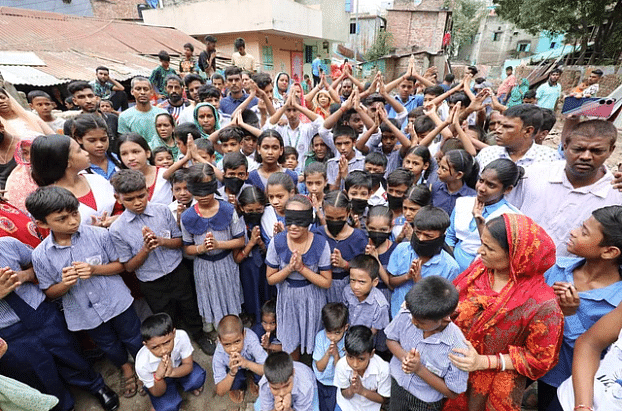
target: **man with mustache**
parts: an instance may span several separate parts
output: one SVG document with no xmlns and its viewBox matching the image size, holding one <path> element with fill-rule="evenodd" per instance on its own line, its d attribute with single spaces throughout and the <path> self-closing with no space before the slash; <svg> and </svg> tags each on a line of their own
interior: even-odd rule
<svg viewBox="0 0 622 411">
<path fill-rule="evenodd" d="M 171 74 L 166 77 L 164 81 L 167 99 L 157 105 L 157 107 L 167 110 L 167 112 L 175 119 L 176 123 L 183 109 L 191 104 L 187 99 L 183 98 L 183 92 L 184 88 L 182 79 L 178 75 Z"/>
</svg>

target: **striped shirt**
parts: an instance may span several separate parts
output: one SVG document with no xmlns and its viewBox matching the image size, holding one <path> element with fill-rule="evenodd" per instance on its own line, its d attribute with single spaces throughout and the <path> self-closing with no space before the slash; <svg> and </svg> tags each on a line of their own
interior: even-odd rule
<svg viewBox="0 0 622 411">
<path fill-rule="evenodd" d="M 389 304 L 382 292 L 373 286 L 365 300 L 361 301 L 355 296 L 350 286 L 346 286 L 343 291 L 343 301 L 349 311 L 349 322 L 350 326 L 359 325 L 363 325 L 378 330 L 383 330 L 389 323 Z"/>
<path fill-rule="evenodd" d="M 245 328 L 243 348 L 240 353 L 241 356 L 247 360 L 257 364 L 263 365 L 267 357 L 267 353 L 263 348 L 256 334 L 248 328 Z M 224 348 L 219 341 L 212 359 L 212 366 L 215 385 L 216 384 L 224 380 L 229 370 L 230 355 L 225 352 Z"/>
</svg>

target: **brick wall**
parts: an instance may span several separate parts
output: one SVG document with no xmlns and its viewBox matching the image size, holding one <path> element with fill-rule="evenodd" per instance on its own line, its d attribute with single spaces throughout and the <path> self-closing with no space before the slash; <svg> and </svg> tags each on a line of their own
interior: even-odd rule
<svg viewBox="0 0 622 411">
<path fill-rule="evenodd" d="M 414 11 L 388 10 L 387 19 L 387 29 L 393 36 L 393 45 L 397 48 L 403 48 L 415 46 L 420 50 L 426 50 L 437 51 L 441 49 L 445 23 L 448 13 L 444 11 Z"/>
<path fill-rule="evenodd" d="M 581 80 L 588 77 L 592 70 L 598 68 L 602 70 L 604 74 L 599 83 L 599 96 L 607 96 L 618 87 L 622 84 L 622 70 L 613 66 L 570 66 L 563 69 L 562 75 L 560 79 L 560 83 L 564 92 L 567 92 L 578 85 Z M 520 66 L 516 68 L 516 74 L 517 78 L 522 78 L 526 77 L 534 70 L 535 66 Z"/>
<path fill-rule="evenodd" d="M 92 0 L 94 16 L 101 19 L 114 19 L 135 20 L 139 19 L 137 8 L 137 4 L 145 4 L 144 0 L 116 0 L 113 2 L 106 2 L 99 0 Z"/>
</svg>

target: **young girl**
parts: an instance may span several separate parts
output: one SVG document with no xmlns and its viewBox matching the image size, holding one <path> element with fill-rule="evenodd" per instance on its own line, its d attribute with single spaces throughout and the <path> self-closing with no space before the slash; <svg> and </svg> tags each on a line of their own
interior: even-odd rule
<svg viewBox="0 0 622 411">
<path fill-rule="evenodd" d="M 374 257 L 380 262 L 380 278 L 377 287 L 390 303 L 392 291 L 389 285 L 389 276 L 386 270 L 390 256 L 398 243 L 390 240 L 392 225 L 392 214 L 390 209 L 385 206 L 375 206 L 370 208 L 368 212 L 366 229 L 369 240 L 368 244 L 365 249 L 365 253 Z"/>
<path fill-rule="evenodd" d="M 295 361 L 299 359 L 301 353 L 313 353 L 315 336 L 321 327 L 321 309 L 326 303 L 326 290 L 331 284 L 330 248 L 324 237 L 311 233 L 308 228 L 313 219 L 313 206 L 307 197 L 296 195 L 288 200 L 285 209 L 287 230 L 276 235 L 269 245 L 266 258 L 268 283 L 277 286 L 278 293 L 276 318 L 278 326 L 277 337 L 282 344 L 282 350 L 291 354 Z"/>
<path fill-rule="evenodd" d="M 77 197 L 80 203 L 79 210 L 81 217 L 82 223 L 108 226 L 113 222 L 109 217 L 112 213 L 116 202 L 113 188 L 107 180 L 98 174 L 86 174 L 80 173 L 90 166 L 89 154 L 74 140 L 67 136 L 61 135 L 38 136 L 32 143 L 30 155 L 33 179 L 40 186 L 55 185 L 68 189 Z"/>
<path fill-rule="evenodd" d="M 261 322 L 256 324 L 251 328 L 260 340 L 262 348 L 269 354 L 278 351 L 282 351 L 282 347 L 280 342 L 276 337 L 277 324 L 276 321 L 276 299 L 271 299 L 265 303 L 261 308 Z"/>
<path fill-rule="evenodd" d="M 246 228 L 247 242 L 244 248 L 234 251 L 234 261 L 240 265 L 240 276 L 244 299 L 243 305 L 246 312 L 252 314 L 257 322 L 261 321 L 261 306 L 276 295 L 276 290 L 273 286 L 269 286 L 266 279 L 266 270 L 265 261 L 266 246 L 261 237 L 260 221 L 266 204 L 266 195 L 256 187 L 250 186 L 243 189 L 240 193 L 237 200 L 243 215 Z"/>
<path fill-rule="evenodd" d="M 323 209 L 324 196 L 328 186 L 326 170 L 325 164 L 321 163 L 313 163 L 304 169 L 304 182 L 308 196 L 313 204 L 315 217 L 314 220 L 313 227 L 322 226 L 326 224 Z"/>
<path fill-rule="evenodd" d="M 418 184 L 424 184 L 429 185 L 437 180 L 436 170 L 437 166 L 435 161 L 432 157 L 429 150 L 426 146 L 419 145 L 409 148 L 405 155 L 401 166 L 411 171 L 414 176 L 414 181 Z"/>
<path fill-rule="evenodd" d="M 432 194 L 432 204 L 446 211 L 448 215 L 451 215 L 457 198 L 467 196 L 475 196 L 476 193 L 474 189 L 479 172 L 479 166 L 473 157 L 464 150 L 452 150 L 445 153 L 439 164 L 438 173 L 438 181 L 432 184 L 431 188 Z"/>
<path fill-rule="evenodd" d="M 165 147 L 170 150 L 174 161 L 178 160 L 180 156 L 179 149 L 175 143 L 173 133 L 176 123 L 173 117 L 168 113 L 159 113 L 155 118 L 156 135 L 151 139 L 150 146 L 153 151 L 158 147 Z"/>
<path fill-rule="evenodd" d="M 318 227 L 313 232 L 326 238 L 331 250 L 332 284 L 327 293 L 327 302 L 343 302 L 343 290 L 349 283 L 349 261 L 357 255 L 364 253 L 368 241 L 367 234 L 363 230 L 351 227 L 347 222 L 350 210 L 350 201 L 346 193 L 337 189 L 326 194 L 323 203 L 326 225 Z"/>
<path fill-rule="evenodd" d="M 174 164 L 173 154 L 169 148 L 164 146 L 159 146 L 152 150 L 154 166 L 159 167 L 165 168 L 167 169 Z"/>
<path fill-rule="evenodd" d="M 446 244 L 453 248 L 453 255 L 462 272 L 470 265 L 477 255 L 477 250 L 481 245 L 480 234 L 484 227 L 486 221 L 506 213 L 513 214 L 522 214 L 518 209 L 507 202 L 504 198 L 516 185 L 524 173 L 524 170 L 509 159 L 497 159 L 488 164 L 482 172 L 476 185 L 476 197 L 461 197 L 456 200 L 456 205 L 450 218 L 451 222 L 446 235 Z"/>
<path fill-rule="evenodd" d="M 295 195 L 295 186 L 288 174 L 281 172 L 276 172 L 271 175 L 267 182 L 267 188 L 266 192 L 270 206 L 266 207 L 261 220 L 261 224 L 262 238 L 266 244 L 272 240 L 273 236 L 285 229 L 285 205 L 291 196 Z"/>
<path fill-rule="evenodd" d="M 109 180 L 121 167 L 119 160 L 111 151 L 109 137 L 107 133 L 107 125 L 105 121 L 101 116 L 92 114 L 80 114 L 74 118 L 72 125 L 72 136 L 89 155 L 91 165 L 85 171 L 90 174 L 98 174 Z"/>
<path fill-rule="evenodd" d="M 198 203 L 181 214 L 181 226 L 185 252 L 189 255 L 194 255 L 194 276 L 200 313 L 206 323 L 212 323 L 216 326 L 223 316 L 230 314 L 238 315 L 241 311 L 242 295 L 238 265 L 234 261 L 232 250 L 244 247 L 244 224 L 230 203 L 215 198 L 214 194 L 217 190 L 217 184 L 212 167 L 205 164 L 191 166 L 188 176 L 188 189 Z"/>
<path fill-rule="evenodd" d="M 295 172 L 280 166 L 285 161 L 284 152 L 284 143 L 282 137 L 277 131 L 268 129 L 262 132 L 258 138 L 257 150 L 255 154 L 255 159 L 259 166 L 257 169 L 250 172 L 248 178 L 248 183 L 253 185 L 266 192 L 266 184 L 270 176 L 276 172 L 284 172 L 291 177 L 293 183 L 297 185 L 298 177 Z"/>
<path fill-rule="evenodd" d="M 399 243 L 405 240 L 409 241 L 412 235 L 414 219 L 420 208 L 431 204 L 431 192 L 425 185 L 417 185 L 409 188 L 404 197 L 402 207 L 404 220 L 405 220 L 403 224 L 396 224 L 393 230 L 395 237 L 395 242 Z"/>
<path fill-rule="evenodd" d="M 172 190 L 169 181 L 164 178 L 164 169 L 154 166 L 150 164 L 151 156 L 151 151 L 148 144 L 144 138 L 136 133 L 127 133 L 120 136 L 119 141 L 119 155 L 124 167 L 134 170 L 138 170 L 145 175 L 147 185 L 149 193 L 149 202 L 164 204 L 168 206 L 173 201 Z"/>
</svg>

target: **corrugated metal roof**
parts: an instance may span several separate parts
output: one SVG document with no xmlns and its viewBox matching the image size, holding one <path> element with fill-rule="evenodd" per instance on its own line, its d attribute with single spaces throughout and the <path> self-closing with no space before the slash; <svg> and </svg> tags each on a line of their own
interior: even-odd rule
<svg viewBox="0 0 622 411">
<path fill-rule="evenodd" d="M 37 69 L 61 80 L 70 80 L 74 79 L 93 80 L 95 68 L 100 65 L 108 66 L 114 79 L 125 80 L 138 75 L 148 75 L 159 64 L 156 56 L 162 49 L 173 55 L 183 55 L 183 44 L 192 43 L 197 50 L 204 49 L 204 44 L 180 31 L 169 27 L 151 26 L 129 22 L 80 17 L 0 6 L 0 51 L 14 51 L 32 52 L 42 60 L 45 65 Z"/>
<path fill-rule="evenodd" d="M 0 51 L 0 65 L 14 65 L 37 66 L 42 66 L 46 64 L 33 52 L 15 51 Z"/>
<path fill-rule="evenodd" d="M 0 65 L 0 72 L 5 80 L 14 85 L 51 86 L 67 82 L 69 80 L 61 80 L 51 75 L 41 71 L 36 68 L 28 66 L 13 66 Z"/>
</svg>

